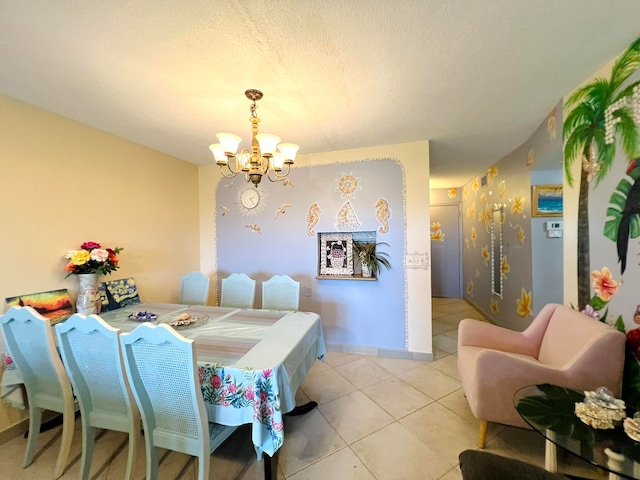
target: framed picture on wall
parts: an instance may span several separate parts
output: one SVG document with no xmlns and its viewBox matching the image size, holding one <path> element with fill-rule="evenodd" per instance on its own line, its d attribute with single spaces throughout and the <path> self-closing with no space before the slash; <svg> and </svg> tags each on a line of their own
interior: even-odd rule
<svg viewBox="0 0 640 480">
<path fill-rule="evenodd" d="M 560 184 L 554 184 L 552 185 L 536 185 L 532 186 L 532 217 L 555 217 L 563 215 L 563 186 Z"/>
<path fill-rule="evenodd" d="M 319 275 L 326 275 L 349 276 L 353 275 L 353 237 L 351 233 L 319 233 Z"/>
</svg>

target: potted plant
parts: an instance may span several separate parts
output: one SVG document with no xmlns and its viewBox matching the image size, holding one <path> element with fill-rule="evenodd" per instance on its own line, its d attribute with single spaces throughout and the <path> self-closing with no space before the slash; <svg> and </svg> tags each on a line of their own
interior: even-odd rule
<svg viewBox="0 0 640 480">
<path fill-rule="evenodd" d="M 388 258 L 388 254 L 377 250 L 378 246 L 383 245 L 390 246 L 384 242 L 377 243 L 353 242 L 353 248 L 358 257 L 361 261 L 362 265 L 362 273 L 363 277 L 378 277 L 381 270 L 381 265 L 390 270 L 391 266 Z"/>
</svg>

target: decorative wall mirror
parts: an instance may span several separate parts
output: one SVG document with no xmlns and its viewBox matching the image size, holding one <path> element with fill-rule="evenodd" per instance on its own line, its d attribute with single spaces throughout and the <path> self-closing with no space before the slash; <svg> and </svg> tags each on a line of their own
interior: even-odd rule
<svg viewBox="0 0 640 480">
<path fill-rule="evenodd" d="M 503 253 L 503 224 L 502 220 L 504 208 L 502 204 L 494 204 L 492 211 L 491 224 L 491 282 L 492 294 L 502 298 L 503 294 L 503 278 L 501 273 L 502 269 Z"/>
</svg>

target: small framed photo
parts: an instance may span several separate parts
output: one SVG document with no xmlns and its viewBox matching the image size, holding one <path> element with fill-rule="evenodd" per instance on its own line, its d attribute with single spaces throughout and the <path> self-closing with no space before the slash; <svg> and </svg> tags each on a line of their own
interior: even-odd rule
<svg viewBox="0 0 640 480">
<path fill-rule="evenodd" d="M 351 233 L 319 233 L 319 275 L 353 276 L 353 237 Z"/>
<path fill-rule="evenodd" d="M 532 186 L 532 217 L 557 217 L 563 215 L 563 186 L 560 184 L 554 184 L 552 185 L 536 185 Z"/>
</svg>

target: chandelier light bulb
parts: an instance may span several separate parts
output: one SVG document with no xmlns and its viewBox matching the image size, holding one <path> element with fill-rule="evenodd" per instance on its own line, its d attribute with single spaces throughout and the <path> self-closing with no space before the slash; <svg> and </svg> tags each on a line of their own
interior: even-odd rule
<svg viewBox="0 0 640 480">
<path fill-rule="evenodd" d="M 277 146 L 281 139 L 278 136 L 270 134 L 259 134 L 255 136 L 259 143 L 260 149 L 263 156 L 268 157 L 273 155 L 276 151 Z"/>
<path fill-rule="evenodd" d="M 222 166 L 227 165 L 228 161 L 228 157 L 227 157 L 221 144 L 217 143 L 209 146 L 209 148 L 213 154 L 216 161 L 216 164 Z"/>
<path fill-rule="evenodd" d="M 275 170 L 273 171 L 279 172 L 282 170 L 284 163 L 284 159 L 281 153 L 277 152 L 272 155 L 273 156 L 270 161 L 271 167 Z"/>
<path fill-rule="evenodd" d="M 236 135 L 229 133 L 218 133 L 216 135 L 221 144 L 224 151 L 227 156 L 233 156 L 236 154 L 239 144 L 242 140 L 242 138 Z"/>
<path fill-rule="evenodd" d="M 289 162 L 291 165 L 295 160 L 296 155 L 299 148 L 299 146 L 295 144 L 291 143 L 281 143 L 278 147 L 281 153 L 285 160 L 285 163 Z"/>
</svg>

